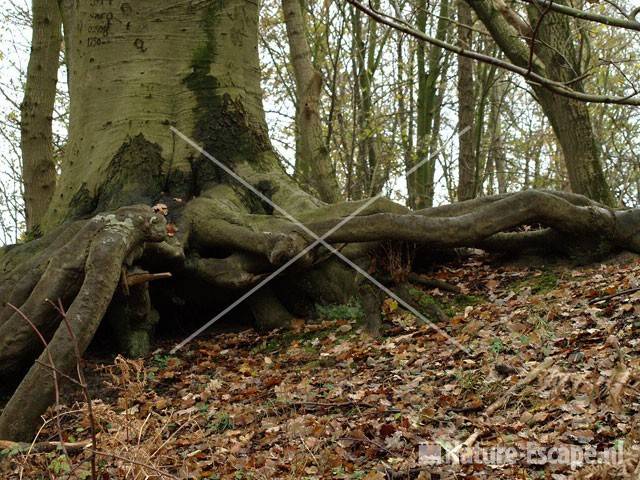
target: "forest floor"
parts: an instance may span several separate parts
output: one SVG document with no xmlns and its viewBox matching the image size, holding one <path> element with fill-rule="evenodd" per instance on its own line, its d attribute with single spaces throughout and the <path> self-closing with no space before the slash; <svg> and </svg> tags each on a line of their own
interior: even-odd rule
<svg viewBox="0 0 640 480">
<path fill-rule="evenodd" d="M 560 267 L 532 268 L 496 265 L 486 256 L 477 255 L 446 264 L 428 276 L 458 286 L 460 294 L 416 287 L 417 302 L 437 302 L 451 319 L 437 325 L 468 349 L 466 353 L 387 299 L 384 305 L 386 331 L 380 339 L 365 337 L 358 322 L 361 311 L 354 305 L 326 307 L 316 322 L 297 322 L 293 331 L 260 335 L 250 330 L 198 339 L 172 357 L 169 343 L 144 360 L 134 361 L 119 357 L 105 366 L 90 359 L 85 372 L 100 389 L 93 388 L 93 421 L 98 431 L 96 445 L 89 445 L 91 420 L 78 393 L 63 399 L 62 434 L 69 447 L 68 458 L 61 449 L 37 454 L 17 446 L 3 450 L 0 467 L 1 478 L 91 478 L 90 458 L 95 455 L 99 479 L 287 479 L 484 478 L 497 479 L 640 478 L 640 291 L 626 291 L 640 286 L 640 260 L 575 268 Z M 50 410 L 46 422 L 37 442 L 55 441 L 59 434 Z"/>
</svg>

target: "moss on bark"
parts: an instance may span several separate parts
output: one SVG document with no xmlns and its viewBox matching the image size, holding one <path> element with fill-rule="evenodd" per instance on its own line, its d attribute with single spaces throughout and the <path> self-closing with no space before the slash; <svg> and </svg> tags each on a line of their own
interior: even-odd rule
<svg viewBox="0 0 640 480">
<path fill-rule="evenodd" d="M 192 71 L 184 80 L 185 85 L 192 91 L 196 99 L 196 105 L 193 110 L 195 120 L 194 137 L 206 150 L 228 166 L 233 166 L 236 162 L 257 161 L 266 153 L 272 151 L 261 108 L 251 108 L 255 102 L 248 97 L 259 92 L 258 78 L 235 78 L 238 73 L 227 71 L 229 64 L 235 63 L 234 57 L 246 55 L 247 60 L 254 56 L 253 46 L 239 31 L 238 24 L 247 22 L 247 11 L 253 7 L 239 9 L 233 1 L 216 0 L 206 9 L 202 22 L 206 35 L 206 42 L 195 50 L 192 57 Z M 201 156 L 192 162 L 196 187 L 199 192 L 212 182 L 217 183 L 231 180 L 208 159 Z M 251 15 L 248 21 L 254 21 Z"/>
</svg>

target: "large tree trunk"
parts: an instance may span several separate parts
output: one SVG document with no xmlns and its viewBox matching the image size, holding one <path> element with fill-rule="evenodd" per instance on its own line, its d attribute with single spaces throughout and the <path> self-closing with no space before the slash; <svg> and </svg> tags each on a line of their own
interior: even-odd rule
<svg viewBox="0 0 640 480">
<path fill-rule="evenodd" d="M 582 102 L 555 94 L 546 89 L 538 87 L 536 93 L 541 106 L 550 122 L 562 149 L 572 191 L 612 206 L 614 202 L 603 171 L 601 159 L 601 150 L 594 133 L 588 105 Z M 535 52 L 545 65 L 548 74 L 551 79 L 565 83 L 571 83 L 573 89 L 583 91 L 582 81 L 578 80 L 583 76 L 568 16 L 551 12 L 547 13 L 542 19 L 538 7 L 530 6 L 528 10 L 531 24 L 535 25 L 539 23 Z"/>
<path fill-rule="evenodd" d="M 146 241 L 162 239 L 144 233 L 144 226 L 156 217 L 150 207 L 159 201 L 170 205 L 170 221 L 177 224 L 178 234 L 155 247 L 148 245 L 144 255 L 168 270 L 184 272 L 226 288 L 216 296 L 221 303 L 233 297 L 228 290 L 243 287 L 285 259 L 296 241 L 284 235 L 268 234 L 271 209 L 170 130 L 174 126 L 294 215 L 324 204 L 299 189 L 281 168 L 270 146 L 263 110 L 257 47 L 258 4 L 242 0 L 194 3 L 186 0 L 170 3 L 147 0 L 133 3 L 99 2 L 61 2 L 66 51 L 69 66 L 70 112 L 69 138 L 56 190 L 42 223 L 46 238 L 1 253 L 0 375 L 7 381 L 28 368 L 42 349 L 30 326 L 8 304 L 17 305 L 49 341 L 58 368 L 65 369 L 72 363 L 71 341 L 55 311 L 44 299 L 61 299 L 69 309 L 69 319 L 83 351 L 105 313 L 112 326 L 139 337 L 148 331 L 156 316 L 146 304 L 147 294 L 127 292 L 125 308 L 106 309 L 118 287 L 122 268 L 133 270 Z M 49 371 L 37 363 L 32 366 L 0 418 L 0 437 L 28 438 L 45 407 L 52 402 L 53 385 Z M 138 354 L 149 338 L 140 338 L 129 350 Z M 244 253 L 219 260 L 226 248 Z M 40 392 L 36 399 L 26 400 L 36 388 Z M 185 250 L 195 253 L 185 263 Z M 89 306 L 86 299 L 94 294 L 96 300 Z M 133 203 L 147 206 L 127 210 Z M 93 215 L 91 221 L 74 220 Z"/>
<path fill-rule="evenodd" d="M 313 232 L 326 235 L 328 243 L 351 243 L 337 253 L 366 267 L 382 239 L 415 242 L 427 249 L 466 246 L 517 251 L 535 247 L 575 253 L 577 249 L 604 252 L 612 248 L 640 249 L 640 212 L 633 210 L 615 212 L 576 194 L 531 191 L 485 198 L 414 212 L 384 199 L 327 205 L 299 189 L 278 164 L 269 144 L 261 101 L 257 49 L 257 3 L 242 0 L 196 3 L 186 0 L 160 6 L 155 0 L 109 6 L 109 2 L 62 2 L 70 71 L 71 106 L 70 137 L 61 177 L 45 223 L 47 233 L 38 240 L 0 250 L 0 383 L 5 385 L 27 372 L 0 416 L 0 438 L 28 440 L 40 422 L 40 416 L 55 397 L 56 388 L 49 362 L 62 372 L 70 372 L 76 347 L 82 354 L 102 321 L 110 336 L 129 335 L 130 353 L 142 353 L 157 317 L 154 308 L 175 323 L 199 310 L 201 318 L 209 318 L 289 261 L 298 260 L 248 301 L 258 327 L 285 326 L 291 316 L 320 301 L 344 302 L 360 289 L 351 268 L 328 258 L 327 246 L 300 253 L 310 242 L 317 241 Z M 140 283 L 140 272 L 144 270 L 171 271 L 176 281 L 163 288 Z M 222 162 L 223 169 L 186 142 L 168 128 L 174 125 Z M 167 236 L 165 218 L 151 209 L 157 201 L 169 205 L 167 220 L 178 226 L 175 236 Z M 46 300 L 60 300 L 67 310 L 65 323 Z M 520 224 L 541 224 L 549 228 L 522 232 L 514 231 Z M 45 351 L 32 329 L 40 331 L 50 347 Z M 358 215 L 341 228 L 336 225 L 355 211 Z M 243 185 L 234 180 L 229 172 L 242 176 Z"/>
<path fill-rule="evenodd" d="M 174 127 L 202 144 L 205 149 L 225 164 L 233 165 L 245 162 L 271 169 L 277 164 L 268 139 L 261 99 L 260 76 L 256 42 L 257 28 L 257 5 L 239 0 L 230 0 L 218 3 L 179 1 L 170 4 L 148 0 L 121 4 L 110 2 L 85 3 L 62 2 L 66 46 L 69 63 L 70 113 L 69 139 L 62 167 L 62 175 L 44 225 L 49 229 L 67 219 L 138 202 L 151 203 L 163 193 L 185 200 L 220 181 L 220 172 L 211 161 L 195 154 L 190 145 L 176 139 L 169 127 Z"/>
<path fill-rule="evenodd" d="M 56 183 L 56 173 L 53 155 L 52 130 L 52 119 L 55 100 L 60 50 L 62 40 L 60 11 L 56 0 L 34 0 L 32 8 L 32 39 L 30 60 L 28 65 L 24 96 L 21 106 L 21 136 L 22 170 L 27 232 L 37 236 L 40 232 L 40 224 L 50 203 Z"/>
</svg>

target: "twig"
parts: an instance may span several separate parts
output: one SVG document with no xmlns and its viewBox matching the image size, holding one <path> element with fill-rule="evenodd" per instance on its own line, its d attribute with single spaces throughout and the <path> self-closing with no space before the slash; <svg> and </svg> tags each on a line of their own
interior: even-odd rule
<svg viewBox="0 0 640 480">
<path fill-rule="evenodd" d="M 525 378 L 518 382 L 509 389 L 506 394 L 491 404 L 484 412 L 483 416 L 487 417 L 491 415 L 500 408 L 506 404 L 516 390 L 532 382 L 544 371 L 551 367 L 555 363 L 555 359 L 553 357 L 549 357 L 528 374 Z"/>
<path fill-rule="evenodd" d="M 7 440 L 0 440 L 0 450 L 16 450 L 27 454 L 36 453 L 45 453 L 57 450 L 59 448 L 63 447 L 69 451 L 74 452 L 82 450 L 91 445 L 93 441 L 89 440 L 78 442 L 60 442 L 58 441 L 30 443 L 9 441 Z"/>
<path fill-rule="evenodd" d="M 126 278 L 127 285 L 130 287 L 139 284 L 161 279 L 171 278 L 172 274 L 169 272 L 155 273 L 141 272 L 127 275 Z"/>
<path fill-rule="evenodd" d="M 286 402 L 277 402 L 284 405 L 296 407 L 301 407 L 308 408 L 306 407 L 329 408 L 339 408 L 356 407 L 375 408 L 375 405 L 365 403 L 361 403 L 349 401 L 345 402 L 322 402 L 300 401 L 290 401 Z"/>
<path fill-rule="evenodd" d="M 20 317 L 26 321 L 39 338 L 44 347 L 44 350 L 47 354 L 52 372 L 55 397 L 55 419 L 61 446 L 65 456 L 69 457 L 68 453 L 64 445 L 64 437 L 59 415 L 60 407 L 60 394 L 57 371 L 50 350 L 49 352 L 48 343 L 38 328 L 19 308 L 9 302 L 7 305 L 17 313 Z"/>
<path fill-rule="evenodd" d="M 157 453 L 163 449 L 165 445 L 167 445 L 170 440 L 181 430 L 191 421 L 191 415 L 189 415 L 189 417 L 180 427 L 173 431 L 165 441 L 151 454 L 149 458 L 153 458 Z"/>
<path fill-rule="evenodd" d="M 164 477 L 170 478 L 174 480 L 181 480 L 176 476 L 171 474 L 151 465 L 121 456 L 113 453 L 95 450 L 96 449 L 92 449 L 92 452 L 98 455 L 106 457 L 110 457 L 114 458 L 152 470 Z"/>
<path fill-rule="evenodd" d="M 312 452 L 306 444 L 301 434 L 299 434 L 299 438 L 301 442 L 304 447 L 309 453 L 311 455 L 315 465 L 318 466 L 319 466 L 318 460 L 314 453 Z"/>
<path fill-rule="evenodd" d="M 638 291 L 640 291 L 640 287 L 634 287 L 636 288 L 631 288 L 617 292 L 616 293 L 592 299 L 588 302 L 589 305 L 612 299 L 613 298 L 624 295 L 637 292 Z"/>
<path fill-rule="evenodd" d="M 85 401 L 87 404 L 87 411 L 90 427 L 90 431 L 92 442 L 94 449 L 97 448 L 97 438 L 95 420 L 92 408 L 92 401 L 85 378 L 82 366 L 82 359 L 77 340 L 72 328 L 67 317 L 67 315 L 61 300 L 58 299 L 57 309 L 62 317 L 73 343 L 76 360 L 76 367 L 78 379 L 78 382 L 82 390 Z M 97 480 L 96 456 L 92 452 L 91 459 L 92 480 Z"/>
<path fill-rule="evenodd" d="M 346 0 L 353 6 L 378 22 L 405 33 L 420 40 L 452 52 L 458 55 L 470 58 L 481 62 L 490 64 L 525 77 L 528 83 L 542 86 L 556 94 L 584 102 L 611 104 L 640 105 L 640 98 L 635 98 L 636 92 L 623 96 L 611 96 L 585 93 L 581 91 L 567 88 L 563 83 L 547 78 L 542 73 L 528 72 L 526 67 L 520 66 L 493 56 L 466 49 L 462 47 L 428 35 L 403 23 L 393 16 L 381 12 L 364 4 L 359 0 Z"/>
<path fill-rule="evenodd" d="M 41 361 L 37 359 L 36 358 L 35 363 L 56 373 L 70 382 L 78 386 L 80 386 L 81 385 L 79 381 L 68 375 L 63 372 L 57 368 L 51 366 L 51 365 Z"/>
<path fill-rule="evenodd" d="M 451 450 L 447 452 L 452 457 L 455 464 L 459 464 L 460 462 L 459 455 L 458 457 L 457 452 L 464 448 L 470 448 L 475 442 L 479 436 L 483 433 L 483 429 L 475 429 L 475 431 L 462 443 L 458 445 Z"/>
<path fill-rule="evenodd" d="M 539 13 L 540 15 L 538 19 L 535 27 L 532 33 L 530 41 L 530 49 L 528 63 L 527 73 L 525 76 L 525 78 L 530 75 L 533 68 L 533 63 L 535 48 L 536 39 L 540 28 L 545 17 L 550 11 L 553 5 L 553 0 L 549 0 L 548 4 L 543 10 L 538 6 Z"/>
<path fill-rule="evenodd" d="M 640 10 L 640 6 L 631 11 L 629 15 L 624 19 L 603 15 L 582 10 L 573 8 L 567 5 L 560 3 L 554 3 L 550 0 L 523 0 L 522 1 L 539 6 L 546 6 L 559 13 L 577 18 L 582 20 L 586 20 L 616 27 L 638 31 L 640 31 L 640 23 L 634 18 Z"/>
</svg>

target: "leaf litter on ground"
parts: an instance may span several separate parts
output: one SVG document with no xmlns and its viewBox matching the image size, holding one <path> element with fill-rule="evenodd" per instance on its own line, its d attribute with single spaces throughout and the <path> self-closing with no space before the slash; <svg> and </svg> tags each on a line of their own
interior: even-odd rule
<svg viewBox="0 0 640 480">
<path fill-rule="evenodd" d="M 100 479 L 322 479 L 448 478 L 493 479 L 640 478 L 640 292 L 617 295 L 640 285 L 640 260 L 575 268 L 525 268 L 496 264 L 481 254 L 443 266 L 429 276 L 459 287 L 459 294 L 416 286 L 416 294 L 441 305 L 451 318 L 438 326 L 471 351 L 469 356 L 433 329 L 421 324 L 389 298 L 383 305 L 386 328 L 382 338 L 368 338 L 354 318 L 295 322 L 291 331 L 260 335 L 251 329 L 199 339 L 173 357 L 168 346 L 139 361 L 118 357 L 107 366 L 89 362 L 88 370 L 105 384 L 92 407 L 98 429 L 97 446 L 89 445 L 89 421 L 80 400 L 63 407 L 63 435 L 70 442 L 87 441 L 87 447 L 65 454 L 60 450 L 36 453 L 14 448 L 2 451 L 0 474 L 5 478 L 90 478 L 89 458 L 96 449 Z M 614 464 L 527 461 L 525 452 L 528 445 L 621 451 L 624 455 Z M 431 465 L 419 456 L 420 446 L 436 444 L 458 461 Z M 471 449 L 484 452 L 500 448 L 518 452 L 513 462 L 493 464 L 471 455 Z M 57 440 L 51 409 L 38 440 Z"/>
</svg>

